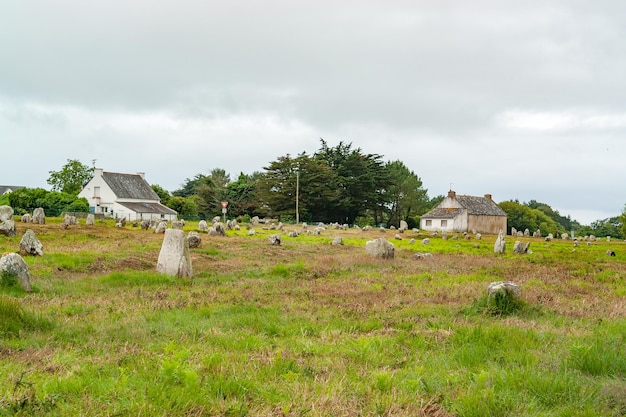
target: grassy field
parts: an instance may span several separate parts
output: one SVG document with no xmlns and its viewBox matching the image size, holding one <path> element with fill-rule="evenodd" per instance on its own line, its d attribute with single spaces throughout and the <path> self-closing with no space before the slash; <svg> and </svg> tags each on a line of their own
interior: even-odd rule
<svg viewBox="0 0 626 417">
<path fill-rule="evenodd" d="M 494 235 L 475 240 L 431 238 L 430 246 L 421 245 L 422 234 L 405 233 L 402 240 L 393 240 L 393 233 L 327 230 L 318 236 L 283 237 L 282 246 L 269 246 L 267 236 L 275 231 L 257 229 L 257 236 L 247 236 L 247 230 L 228 231 L 226 237 L 202 236 L 202 247 L 192 250 L 194 278 L 180 279 L 155 273 L 163 235 L 130 227 L 119 229 L 112 222 L 62 229 L 57 218 L 44 225 L 18 224 L 18 237 L 0 236 L 0 253 L 19 251 L 20 236 L 30 227 L 44 245 L 44 257 L 24 257 L 32 274 L 33 293 L 25 293 L 8 278 L 0 283 L 0 416 L 424 416 L 626 416 L 626 243 L 601 241 L 575 248 L 571 242 L 507 237 L 507 254 L 493 254 Z M 485 295 L 488 283 L 507 279 L 522 285 L 522 301 L 505 310 L 492 307 Z M 365 254 L 365 241 L 383 236 L 395 244 L 395 260 L 375 260 Z M 531 255 L 512 255 L 514 240 L 530 241 Z M 417 252 L 431 252 L 434 257 L 418 260 L 412 256 Z M 329 245 L 334 236 L 343 236 L 344 246 Z M 196 230 L 197 224 L 187 223 L 185 231 Z M 617 252 L 615 257 L 606 256 L 608 248 Z"/>
</svg>

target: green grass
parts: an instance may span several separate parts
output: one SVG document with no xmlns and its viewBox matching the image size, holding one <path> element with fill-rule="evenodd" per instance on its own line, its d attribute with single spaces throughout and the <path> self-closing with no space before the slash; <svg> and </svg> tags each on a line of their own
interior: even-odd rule
<svg viewBox="0 0 626 417">
<path fill-rule="evenodd" d="M 346 233 L 343 247 L 332 247 L 328 242 L 341 231 L 327 230 L 320 236 L 286 237 L 280 248 L 267 244 L 268 230 L 248 238 L 245 228 L 222 237 L 203 236 L 202 248 L 192 249 L 195 277 L 186 281 L 154 272 L 162 237 L 141 229 L 118 229 L 108 224 L 62 230 L 55 223 L 34 231 L 45 239 L 45 257 L 26 259 L 37 292 L 25 293 L 14 283 L 0 286 L 0 336 L 0 415 L 46 416 L 107 415 L 259 416 L 264 415 L 303 416 L 351 415 L 374 416 L 624 416 L 626 412 L 625 312 L 623 302 L 626 261 L 619 249 L 617 258 L 606 258 L 607 242 L 572 249 L 570 242 L 532 240 L 533 255 L 493 255 L 493 236 L 477 241 L 431 239 L 431 246 L 421 245 L 422 235 L 406 234 L 396 244 L 396 259 L 379 261 L 364 254 L 365 241 L 383 234 Z M 491 281 L 517 281 L 522 287 L 522 299 L 487 297 L 486 288 Z M 0 251 L 10 251 L 20 239 L 0 239 Z M 434 253 L 432 259 L 416 260 L 411 256 L 417 251 Z"/>
</svg>

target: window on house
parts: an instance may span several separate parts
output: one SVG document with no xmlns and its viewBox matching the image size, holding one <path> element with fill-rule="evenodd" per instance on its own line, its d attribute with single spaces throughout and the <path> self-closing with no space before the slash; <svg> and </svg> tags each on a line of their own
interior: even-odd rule
<svg viewBox="0 0 626 417">
<path fill-rule="evenodd" d="M 441 220 L 441 227 L 447 227 L 447 220 Z"/>
<path fill-rule="evenodd" d="M 94 197 L 100 197 L 100 188 L 99 186 L 95 186 L 94 189 Z"/>
<path fill-rule="evenodd" d="M 426 220 L 425 223 L 426 226 L 432 226 L 432 220 Z"/>
</svg>

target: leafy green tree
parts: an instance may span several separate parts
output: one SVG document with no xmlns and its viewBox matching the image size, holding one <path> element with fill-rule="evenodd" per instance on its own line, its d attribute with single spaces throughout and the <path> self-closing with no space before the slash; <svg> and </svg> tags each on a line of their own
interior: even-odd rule
<svg viewBox="0 0 626 417">
<path fill-rule="evenodd" d="M 206 218 L 210 218 L 214 215 L 219 214 L 220 208 L 220 202 L 215 183 L 211 177 L 203 174 L 198 174 L 192 179 L 186 179 L 186 181 L 182 188 L 173 192 L 173 196 L 186 197 L 195 196 L 198 212 L 198 214 Z"/>
<path fill-rule="evenodd" d="M 329 147 L 325 141 L 321 138 L 321 148 L 315 153 L 314 158 L 327 164 L 335 172 L 336 179 L 332 186 L 337 190 L 337 197 L 333 217 L 336 222 L 353 224 L 356 218 L 362 215 L 368 210 L 373 210 L 376 223 L 385 204 L 383 193 L 389 182 L 388 173 L 384 166 L 381 155 L 375 154 L 364 154 L 360 148 L 353 149 L 352 145 L 341 142 L 335 147 Z"/>
<path fill-rule="evenodd" d="M 579 230 L 579 234 L 586 234 L 590 235 L 592 234 L 599 237 L 612 236 L 610 237 L 622 239 L 626 236 L 622 233 L 623 224 L 620 218 L 622 216 L 618 216 L 594 221 L 588 228 L 584 227 Z"/>
<path fill-rule="evenodd" d="M 60 171 L 49 171 L 50 176 L 46 182 L 51 185 L 53 191 L 59 191 L 70 194 L 76 195 L 81 191 L 83 187 L 93 176 L 93 168 L 81 163 L 79 160 L 72 160 L 68 159 L 66 164 L 62 167 Z"/>
<path fill-rule="evenodd" d="M 621 224 L 620 229 L 622 237 L 622 238 L 626 238 L 626 204 L 622 212 L 622 213 L 619 217 L 619 221 Z"/>
<path fill-rule="evenodd" d="M 569 216 L 562 216 L 558 211 L 553 209 L 548 204 L 537 202 L 536 200 L 532 200 L 524 204 L 531 208 L 538 210 L 544 213 L 555 222 L 561 226 L 562 230 L 566 231 L 577 230 L 582 226 L 576 220 L 572 220 Z"/>
<path fill-rule="evenodd" d="M 88 201 L 84 198 L 79 198 L 75 195 L 56 191 L 50 191 L 40 188 L 22 188 L 12 192 L 8 196 L 10 204 L 17 213 L 25 213 L 30 212 L 39 207 L 43 208 L 47 215 L 57 216 L 64 212 L 88 212 L 89 208 Z"/>
<path fill-rule="evenodd" d="M 409 221 L 411 217 L 422 212 L 428 208 L 429 201 L 427 195 L 427 191 L 422 188 L 422 182 L 418 176 L 407 168 L 405 164 L 398 160 L 393 162 L 388 162 L 385 167 L 389 175 L 389 182 L 384 194 L 387 210 L 387 224 L 398 227 L 401 220 Z"/>
<path fill-rule="evenodd" d="M 151 187 L 159 197 L 162 204 L 168 206 L 168 202 L 171 197 L 170 193 L 166 190 L 160 186 L 156 184 L 152 184 Z"/>
<path fill-rule="evenodd" d="M 257 192 L 257 183 L 262 174 L 260 172 L 256 172 L 251 175 L 246 175 L 242 171 L 236 181 L 230 182 L 226 187 L 227 191 L 225 201 L 229 201 L 229 213 L 235 216 L 243 216 L 247 215 L 251 217 L 255 215 L 260 215 L 264 214 Z"/>
<path fill-rule="evenodd" d="M 195 196 L 183 197 L 177 196 L 173 196 L 169 198 L 167 205 L 170 208 L 177 211 L 179 216 L 182 218 L 194 218 L 198 216 L 198 205 L 196 201 L 197 197 Z"/>
<path fill-rule="evenodd" d="M 550 233 L 561 233 L 565 230 L 557 224 L 554 220 L 538 209 L 533 209 L 516 201 L 505 201 L 498 204 L 507 214 L 507 222 L 510 233 L 510 228 L 514 228 L 520 231 L 527 229 L 532 233 L 538 229 L 540 230 L 543 236 L 545 236 Z"/>
<path fill-rule="evenodd" d="M 331 168 L 323 162 L 312 158 L 304 152 L 294 159 L 289 155 L 280 157 L 264 168 L 265 172 L 258 181 L 258 195 L 270 211 L 270 214 L 284 218 L 295 219 L 296 210 L 295 208 L 297 187 L 299 188 L 298 199 L 298 208 L 300 219 L 304 221 L 329 221 L 333 217 L 336 206 L 336 194 L 333 188 L 335 176 Z"/>
</svg>

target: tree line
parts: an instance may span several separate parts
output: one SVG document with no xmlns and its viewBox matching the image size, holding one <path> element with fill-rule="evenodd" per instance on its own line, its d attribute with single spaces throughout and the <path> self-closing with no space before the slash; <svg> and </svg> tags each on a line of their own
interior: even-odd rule
<svg viewBox="0 0 626 417">
<path fill-rule="evenodd" d="M 222 168 L 214 168 L 207 174 L 198 173 L 192 178 L 186 178 L 179 188 L 171 193 L 157 184 L 151 185 L 163 204 L 177 211 L 180 217 L 190 219 L 209 219 L 221 214 L 221 202 L 228 201 L 228 215 L 245 221 L 254 216 L 274 218 L 284 222 L 316 222 L 349 224 L 398 226 L 401 220 L 406 221 L 410 228 L 419 227 L 419 217 L 443 201 L 443 194 L 430 198 L 420 178 L 401 161 L 384 161 L 382 155 L 365 153 L 351 144 L 342 142 L 332 147 L 322 138 L 319 149 L 311 155 L 303 152 L 295 156 L 287 155 L 281 156 L 270 162 L 262 170 L 249 174 L 241 173 L 234 181 Z M 50 171 L 48 181 L 53 190 L 23 188 L 0 197 L 0 204 L 10 204 L 18 214 L 42 207 L 53 216 L 65 211 L 89 211 L 87 200 L 76 196 L 93 175 L 93 169 L 77 160 L 69 160 L 59 171 Z M 575 232 L 579 235 L 609 236 L 623 239 L 626 235 L 626 206 L 621 215 L 596 221 L 586 227 L 553 209 L 547 204 L 532 200 L 526 204 L 513 199 L 498 204 L 507 213 L 509 232 L 512 226 L 518 230 L 540 231 L 542 235 Z"/>
</svg>

